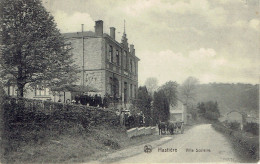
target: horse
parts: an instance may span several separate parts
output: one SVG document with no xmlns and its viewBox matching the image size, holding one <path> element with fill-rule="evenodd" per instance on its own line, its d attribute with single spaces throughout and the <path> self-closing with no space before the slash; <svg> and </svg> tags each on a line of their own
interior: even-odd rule
<svg viewBox="0 0 260 164">
<path fill-rule="evenodd" d="M 176 129 L 178 129 L 179 134 L 180 133 L 183 133 L 183 122 L 178 121 L 177 123 L 176 121 Z M 177 131 L 178 130 L 176 130 L 176 131 Z"/>
<path fill-rule="evenodd" d="M 159 135 L 164 134 L 166 133 L 167 123 L 163 122 L 160 121 L 158 125 L 159 133 Z"/>
<path fill-rule="evenodd" d="M 169 122 L 171 121 L 167 122 L 168 126 L 167 127 L 167 131 L 169 131 L 172 136 L 174 133 L 175 128 L 176 130 L 176 124 L 173 122 Z"/>
</svg>

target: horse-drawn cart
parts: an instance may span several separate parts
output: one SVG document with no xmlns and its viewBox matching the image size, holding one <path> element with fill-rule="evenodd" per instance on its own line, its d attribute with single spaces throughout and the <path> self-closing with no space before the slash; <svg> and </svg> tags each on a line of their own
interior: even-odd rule
<svg viewBox="0 0 260 164">
<path fill-rule="evenodd" d="M 183 134 L 184 132 L 184 122 L 182 121 L 169 121 L 167 122 L 159 122 L 158 127 L 159 131 L 159 135 L 167 134 L 168 131 L 171 135 L 172 135 L 176 133 L 180 133 Z"/>
</svg>

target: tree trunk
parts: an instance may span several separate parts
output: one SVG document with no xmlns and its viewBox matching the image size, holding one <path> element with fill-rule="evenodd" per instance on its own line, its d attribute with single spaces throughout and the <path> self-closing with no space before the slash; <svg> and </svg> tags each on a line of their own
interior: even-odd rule
<svg viewBox="0 0 260 164">
<path fill-rule="evenodd" d="M 24 96 L 23 91 L 24 93 L 24 87 L 25 85 L 23 75 L 23 70 L 22 55 L 21 50 L 18 51 L 18 56 L 17 56 L 19 63 L 18 68 L 18 72 L 17 85 L 18 89 L 17 94 L 18 97 L 22 97 Z"/>
<path fill-rule="evenodd" d="M 17 82 L 18 91 L 17 92 L 17 96 L 19 97 L 23 97 L 24 95 L 23 91 L 24 93 L 24 84 L 20 83 L 22 82 Z"/>
<path fill-rule="evenodd" d="M 22 70 L 22 66 L 19 66 L 18 68 L 18 72 L 17 85 L 18 89 L 17 94 L 18 97 L 23 97 L 24 96 L 23 91 L 24 93 L 24 88 L 25 84 L 23 78 Z"/>
</svg>

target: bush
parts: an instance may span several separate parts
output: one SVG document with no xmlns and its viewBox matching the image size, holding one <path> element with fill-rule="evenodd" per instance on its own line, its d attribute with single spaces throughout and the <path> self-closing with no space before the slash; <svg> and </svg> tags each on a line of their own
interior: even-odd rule
<svg viewBox="0 0 260 164">
<path fill-rule="evenodd" d="M 114 141 L 110 139 L 105 139 L 103 142 L 104 145 L 107 146 L 111 147 L 112 149 L 116 149 L 115 150 L 120 148 L 120 147 L 119 143 Z"/>
<path fill-rule="evenodd" d="M 240 128 L 240 123 L 238 122 L 232 122 L 228 123 L 229 128 L 233 130 L 239 130 Z"/>
<path fill-rule="evenodd" d="M 219 115 L 217 115 L 219 114 L 215 112 L 207 111 L 204 115 L 205 118 L 209 120 L 214 120 L 214 121 L 218 120 Z"/>
<path fill-rule="evenodd" d="M 244 131 L 247 132 L 251 133 L 255 135 L 259 135 L 259 124 L 255 123 L 246 123 L 248 124 L 244 125 Z"/>
</svg>

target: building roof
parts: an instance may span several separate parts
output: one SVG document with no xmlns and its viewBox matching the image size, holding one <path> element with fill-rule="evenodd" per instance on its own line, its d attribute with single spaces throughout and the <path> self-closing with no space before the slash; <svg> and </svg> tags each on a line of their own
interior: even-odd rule
<svg viewBox="0 0 260 164">
<path fill-rule="evenodd" d="M 70 33 L 62 33 L 62 35 L 66 38 L 81 38 L 82 36 L 82 32 L 72 32 Z M 90 31 L 85 31 L 84 33 L 83 31 L 83 36 L 86 37 L 98 37 L 94 32 Z"/>
</svg>

